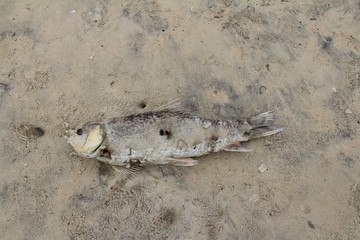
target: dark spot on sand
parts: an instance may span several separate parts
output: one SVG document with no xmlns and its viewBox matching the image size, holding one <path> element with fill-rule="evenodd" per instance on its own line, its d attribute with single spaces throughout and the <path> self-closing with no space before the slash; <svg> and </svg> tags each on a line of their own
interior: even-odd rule
<svg viewBox="0 0 360 240">
<path fill-rule="evenodd" d="M 85 192 L 80 193 L 75 195 L 77 199 L 78 200 L 82 202 L 89 202 L 87 203 L 94 201 L 94 196 L 92 192 L 85 191 Z"/>
<path fill-rule="evenodd" d="M 346 153 L 340 152 L 339 155 L 339 159 L 342 160 L 344 165 L 350 168 L 352 168 L 354 163 L 355 163 L 354 159 L 353 159 L 345 154 Z"/>
<path fill-rule="evenodd" d="M 140 108 L 144 109 L 147 105 L 145 101 L 143 101 L 139 103 L 138 106 Z"/>
<path fill-rule="evenodd" d="M 41 137 L 45 134 L 45 131 L 40 127 L 33 126 L 33 125 L 22 124 L 16 127 L 16 132 L 19 134 L 17 135 L 24 137 L 22 138 L 35 139 Z"/>
<path fill-rule="evenodd" d="M 114 174 L 112 170 L 112 168 L 110 164 L 107 164 L 103 162 L 99 162 L 98 173 L 98 178 L 100 185 L 100 186 L 104 187 L 108 185 L 108 181 L 109 177 L 110 176 Z"/>
<path fill-rule="evenodd" d="M 150 33 L 167 30 L 169 26 L 168 20 L 164 18 L 159 17 L 160 8 L 159 4 L 155 1 L 144 1 L 147 11 L 139 11 L 137 6 L 139 1 L 130 1 L 125 7 L 122 12 L 122 15 L 132 20 L 141 27 L 146 30 Z"/>
<path fill-rule="evenodd" d="M 164 130 L 160 129 L 159 135 L 160 134 L 162 137 L 165 133 Z"/>
<path fill-rule="evenodd" d="M 208 237 L 208 239 L 214 240 L 212 239 L 219 239 L 219 237 L 220 227 L 218 222 L 215 221 L 217 220 L 209 220 L 206 225 L 207 229 Z"/>
<path fill-rule="evenodd" d="M 122 14 L 123 12 L 123 16 L 129 16 L 130 12 L 130 9 L 128 8 L 124 8 Z"/>
<path fill-rule="evenodd" d="M 270 66 L 271 65 L 267 64 L 265 65 L 268 71 L 270 71 Z"/>
<path fill-rule="evenodd" d="M 0 82 L 0 97 L 4 95 L 4 94 L 10 90 L 9 84 Z"/>
<path fill-rule="evenodd" d="M 176 218 L 176 214 L 174 209 L 168 209 L 164 210 L 160 215 L 159 218 L 159 222 L 162 223 L 166 225 L 170 225 L 174 223 Z"/>
<path fill-rule="evenodd" d="M 345 157 L 344 159 L 345 163 L 346 166 L 351 167 L 352 167 L 352 166 L 354 162 L 354 160 L 353 159 L 349 157 Z"/>
<path fill-rule="evenodd" d="M 9 84 L 1 82 L 0 83 L 0 87 L 5 90 L 8 90 L 9 86 Z M 8 76 L 9 78 L 11 74 L 9 74 Z"/>
<path fill-rule="evenodd" d="M 308 226 L 312 229 L 316 229 L 315 228 L 314 224 L 310 221 L 307 221 Z"/>
<path fill-rule="evenodd" d="M 322 49 L 325 50 L 329 50 L 331 48 L 332 42 L 332 38 L 330 37 L 325 37 L 324 42 L 322 42 Z"/>
<path fill-rule="evenodd" d="M 39 127 L 35 127 L 33 130 L 34 136 L 40 137 L 44 135 L 45 133 L 43 129 Z"/>
<path fill-rule="evenodd" d="M 108 164 L 101 162 L 99 162 L 99 165 L 98 172 L 100 176 L 108 175 L 111 171 Z"/>
</svg>

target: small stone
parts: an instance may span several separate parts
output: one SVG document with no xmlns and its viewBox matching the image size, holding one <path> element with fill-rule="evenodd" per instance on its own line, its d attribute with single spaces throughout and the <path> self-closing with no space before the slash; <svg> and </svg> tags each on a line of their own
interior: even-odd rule
<svg viewBox="0 0 360 240">
<path fill-rule="evenodd" d="M 75 14 L 76 12 L 76 10 L 72 10 L 71 9 L 70 14 Z"/>
<path fill-rule="evenodd" d="M 350 109 L 346 109 L 345 112 L 347 114 L 352 114 L 354 112 Z"/>
<path fill-rule="evenodd" d="M 95 56 L 90 56 L 89 59 L 93 59 L 94 57 Z"/>
<path fill-rule="evenodd" d="M 337 90 L 334 86 L 333 88 L 331 88 L 333 92 L 337 92 Z"/>
<path fill-rule="evenodd" d="M 255 194 L 253 195 L 249 198 L 249 201 L 254 204 L 258 201 L 259 201 L 260 198 L 259 195 Z"/>
<path fill-rule="evenodd" d="M 267 169 L 267 165 L 263 164 L 261 164 L 261 165 L 258 169 L 260 173 L 262 173 L 266 171 Z"/>
<path fill-rule="evenodd" d="M 315 229 L 315 228 L 314 224 L 310 221 L 307 221 L 308 225 L 311 229 Z"/>
</svg>

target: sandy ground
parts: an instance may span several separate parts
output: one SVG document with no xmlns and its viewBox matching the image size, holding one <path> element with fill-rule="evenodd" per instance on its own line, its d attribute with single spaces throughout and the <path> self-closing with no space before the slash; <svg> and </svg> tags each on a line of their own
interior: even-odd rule
<svg viewBox="0 0 360 240">
<path fill-rule="evenodd" d="M 23 1 L 1 0 L 0 5 L 0 135 L 0 239 L 360 239 L 360 1 L 321 1 L 265 0 L 243 1 L 221 0 L 197 1 L 150 1 L 146 0 L 122 1 L 51 1 L 45 0 Z M 171 167 L 151 167 L 138 172 L 133 178 L 117 174 L 110 166 L 72 155 L 72 149 L 64 138 L 65 122 L 74 127 L 84 122 L 152 110 L 176 98 L 184 98 L 183 107 L 201 116 L 220 119 L 243 117 L 273 109 L 277 111 L 277 122 L 285 127 L 285 131 L 274 136 L 247 143 L 253 153 L 220 153 L 202 157 L 200 165 L 191 168 Z M 269 169 L 261 174 L 257 168 L 264 163 Z M 31 125 L 41 128 L 26 130 Z"/>
</svg>

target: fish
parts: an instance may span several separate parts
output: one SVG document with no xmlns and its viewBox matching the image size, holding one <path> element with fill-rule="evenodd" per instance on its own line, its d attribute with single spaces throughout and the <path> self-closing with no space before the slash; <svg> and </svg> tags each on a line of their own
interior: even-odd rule
<svg viewBox="0 0 360 240">
<path fill-rule="evenodd" d="M 93 122 L 88 122 L 68 131 L 67 139 L 77 154 L 87 158 L 93 158 L 112 165 L 117 172 L 120 168 L 129 168 L 148 165 L 160 165 L 164 164 L 187 167 L 196 165 L 200 162 L 195 158 L 215 152 L 225 151 L 234 152 L 250 152 L 250 149 L 241 144 L 254 139 L 266 137 L 281 132 L 284 127 L 273 125 L 274 115 L 271 110 L 252 117 L 235 120 L 215 120 L 204 118 L 181 111 L 167 110 L 157 110 L 123 117 L 111 118 Z"/>
</svg>

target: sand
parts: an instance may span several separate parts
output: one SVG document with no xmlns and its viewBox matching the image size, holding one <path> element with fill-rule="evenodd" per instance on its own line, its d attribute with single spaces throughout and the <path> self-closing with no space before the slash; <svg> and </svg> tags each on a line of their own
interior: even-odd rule
<svg viewBox="0 0 360 240">
<path fill-rule="evenodd" d="M 360 1 L 277 0 L 240 1 L 224 0 L 194 1 L 150 1 L 146 0 L 122 1 L 51 1 L 45 0 L 21 1 L 1 0 L 0 5 L 0 136 L 0 239 L 360 239 Z M 192 113 L 215 119 L 240 118 L 275 109 L 278 123 L 286 128 L 283 132 L 271 137 L 250 142 L 246 146 L 254 150 L 250 153 L 235 153 L 223 152 L 202 157 L 200 165 L 189 168 L 166 166 L 146 168 L 132 176 L 119 175 L 108 165 L 73 155 L 71 147 L 64 138 L 65 122 L 74 127 L 84 122 L 150 111 L 177 98 L 183 99 L 182 106 Z M 268 169 L 261 173 L 258 169 L 264 163 Z"/>
</svg>

